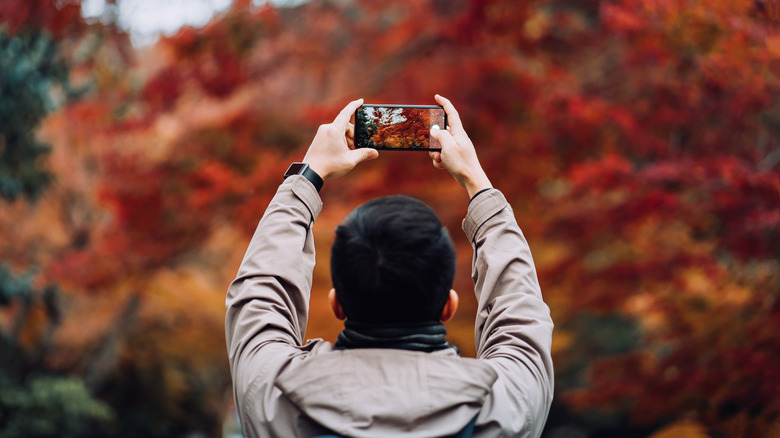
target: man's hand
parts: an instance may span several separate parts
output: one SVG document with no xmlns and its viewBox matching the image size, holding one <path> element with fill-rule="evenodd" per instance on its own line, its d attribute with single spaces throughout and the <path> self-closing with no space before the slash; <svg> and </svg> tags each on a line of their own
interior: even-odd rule
<svg viewBox="0 0 780 438">
<path fill-rule="evenodd" d="M 351 102 L 342 110 L 332 123 L 321 125 L 304 158 L 305 163 L 324 179 L 335 178 L 342 176 L 350 171 L 358 164 L 363 161 L 378 158 L 378 150 L 365 148 L 355 149 L 354 144 L 354 125 L 349 121 L 350 117 L 363 102 L 363 98 Z"/>
<path fill-rule="evenodd" d="M 493 187 L 479 162 L 474 147 L 465 131 L 462 124 L 457 111 L 449 100 L 437 94 L 435 98 L 438 103 L 444 107 L 448 117 L 449 129 L 444 130 L 435 125 L 431 130 L 431 136 L 441 144 L 441 152 L 429 152 L 435 167 L 441 169 L 446 169 L 451 173 L 458 183 L 466 189 L 470 198 L 481 190 Z"/>
</svg>

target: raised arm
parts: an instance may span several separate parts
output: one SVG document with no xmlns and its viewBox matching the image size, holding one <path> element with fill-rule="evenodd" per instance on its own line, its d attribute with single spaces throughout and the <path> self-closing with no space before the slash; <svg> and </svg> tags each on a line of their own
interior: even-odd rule
<svg viewBox="0 0 780 438">
<path fill-rule="evenodd" d="M 307 320 L 313 268 L 315 261 L 315 251 L 311 228 L 323 205 L 314 186 L 305 177 L 296 175 L 290 177 L 281 185 L 262 218 L 252 239 L 237 274 L 228 291 L 226 301 L 226 334 L 229 357 L 235 381 L 240 361 L 259 354 L 260 348 L 269 343 L 279 343 L 295 346 L 302 345 Z M 377 151 L 370 149 L 355 150 L 352 144 L 353 128 L 349 121 L 350 116 L 363 101 L 358 99 L 347 105 L 331 124 L 321 125 L 303 160 L 323 179 L 334 178 L 345 174 L 360 162 L 378 156 Z"/>
<path fill-rule="evenodd" d="M 505 412 L 497 416 L 505 432 L 514 435 L 526 432 L 533 436 L 540 436 L 552 401 L 553 385 L 553 367 L 551 357 L 551 340 L 553 325 L 548 308 L 544 302 L 529 246 L 516 221 L 510 206 L 500 191 L 493 189 L 477 158 L 473 144 L 466 134 L 455 109 L 447 99 L 437 96 L 437 101 L 444 106 L 450 121 L 449 131 L 433 129 L 432 134 L 442 145 L 441 153 L 430 153 L 435 167 L 447 169 L 461 186 L 466 189 L 471 199 L 463 227 L 474 249 L 472 272 L 478 304 L 475 332 L 478 357 L 489 361 L 500 375 L 493 389 L 493 409 Z"/>
</svg>

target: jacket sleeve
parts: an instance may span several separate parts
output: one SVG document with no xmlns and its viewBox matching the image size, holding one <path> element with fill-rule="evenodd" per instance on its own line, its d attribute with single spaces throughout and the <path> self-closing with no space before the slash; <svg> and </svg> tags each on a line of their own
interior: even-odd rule
<svg viewBox="0 0 780 438">
<path fill-rule="evenodd" d="M 553 368 L 551 356 L 551 342 L 553 326 L 549 310 L 544 302 L 529 246 L 515 219 L 512 209 L 500 191 L 493 189 L 477 196 L 471 203 L 462 226 L 473 247 L 472 273 L 478 305 L 475 327 L 475 336 L 478 358 L 486 360 L 497 370 L 498 378 L 493 387 L 485 416 L 494 416 L 493 420 L 486 418 L 481 421 L 501 422 L 502 436 L 540 436 L 551 405 L 553 393 Z"/>
<path fill-rule="evenodd" d="M 260 221 L 240 266 L 237 276 L 228 289 L 226 300 L 226 337 L 228 352 L 236 394 L 242 393 L 242 387 L 258 377 L 249 375 L 246 369 L 265 345 L 274 344 L 275 348 L 300 347 L 303 342 L 307 320 L 315 256 L 314 242 L 311 228 L 323 205 L 314 187 L 303 176 L 291 176 L 280 186 Z M 269 369 L 267 361 L 288 359 L 265 355 L 263 369 Z"/>
</svg>

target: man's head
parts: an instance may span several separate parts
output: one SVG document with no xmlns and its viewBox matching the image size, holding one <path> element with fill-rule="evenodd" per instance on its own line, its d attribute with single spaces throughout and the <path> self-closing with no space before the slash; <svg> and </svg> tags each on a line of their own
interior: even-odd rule
<svg viewBox="0 0 780 438">
<path fill-rule="evenodd" d="M 336 296 L 344 315 L 351 321 L 380 324 L 430 322 L 439 320 L 449 297 L 455 269 L 455 253 L 451 239 L 434 212 L 422 202 L 406 196 L 389 196 L 370 201 L 355 209 L 336 230 L 336 235 L 331 254 L 331 274 Z"/>
</svg>

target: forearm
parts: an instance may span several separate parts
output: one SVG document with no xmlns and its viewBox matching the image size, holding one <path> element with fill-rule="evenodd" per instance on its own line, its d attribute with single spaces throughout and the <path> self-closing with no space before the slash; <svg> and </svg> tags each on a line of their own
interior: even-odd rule
<svg viewBox="0 0 780 438">
<path fill-rule="evenodd" d="M 299 345 L 303 342 L 308 313 L 309 299 L 315 256 L 311 226 L 321 209 L 321 201 L 313 186 L 304 177 L 294 176 L 281 185 L 262 218 L 250 243 L 235 279 L 229 288 L 226 300 L 226 333 L 229 356 L 232 367 L 248 346 L 255 346 L 268 341 L 276 341 Z"/>
<path fill-rule="evenodd" d="M 547 307 L 542 298 L 541 292 L 529 246 L 516 222 L 511 208 L 499 191 L 489 190 L 473 199 L 469 207 L 469 214 L 464 222 L 464 228 L 474 248 L 472 272 L 478 304 L 475 332 L 478 357 L 492 360 L 512 376 L 512 383 L 518 386 L 518 391 L 542 394 L 541 400 L 549 400 L 552 395 L 552 364 L 550 351 L 553 324 Z"/>
</svg>

